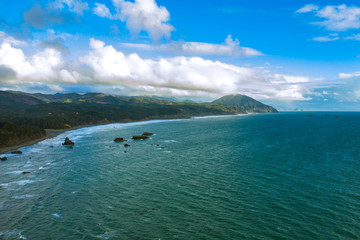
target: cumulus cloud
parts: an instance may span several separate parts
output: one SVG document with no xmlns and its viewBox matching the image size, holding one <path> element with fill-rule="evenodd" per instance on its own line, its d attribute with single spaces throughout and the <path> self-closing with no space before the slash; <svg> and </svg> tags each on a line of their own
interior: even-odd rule
<svg viewBox="0 0 360 240">
<path fill-rule="evenodd" d="M 276 75 L 265 72 L 260 72 L 258 69 L 252 68 L 241 67 L 216 61 L 206 60 L 199 57 L 185 57 L 161 58 L 158 60 L 144 59 L 135 54 L 126 55 L 116 49 L 112 46 L 106 46 L 104 42 L 93 39 L 91 39 L 90 44 L 92 50 L 85 56 L 80 59 L 82 63 L 88 65 L 93 71 L 95 79 L 100 79 L 108 84 L 121 84 L 133 86 L 146 86 L 150 89 L 157 88 L 166 88 L 181 91 L 196 91 L 221 94 L 225 94 L 241 92 L 259 98 L 271 98 L 288 99 L 305 100 L 301 92 L 302 90 L 301 83 L 308 81 L 308 78 L 285 75 Z"/>
<path fill-rule="evenodd" d="M 152 39 L 158 40 L 163 37 L 170 38 L 171 32 L 175 30 L 173 26 L 168 23 L 170 19 L 170 15 L 167 9 L 162 6 L 158 6 L 155 0 L 136 0 L 133 2 L 122 0 L 112 0 L 113 5 L 115 9 L 116 13 L 112 15 L 107 7 L 103 4 L 95 3 L 96 7 L 92 9 L 95 15 L 111 19 L 117 19 L 122 21 L 126 23 L 126 26 L 130 31 L 134 35 L 138 34 L 142 31 L 147 32 Z"/>
<path fill-rule="evenodd" d="M 207 60 L 200 57 L 179 57 L 152 59 L 145 59 L 134 53 L 127 55 L 102 41 L 91 39 L 89 52 L 78 59 L 71 62 L 62 58 L 61 52 L 53 48 L 47 48 L 27 57 L 21 49 L 13 46 L 9 43 L 1 43 L 0 48 L 0 80 L 2 84 L 11 84 L 20 85 L 36 82 L 42 84 L 46 83 L 51 85 L 68 84 L 102 86 L 114 86 L 118 88 L 125 87 L 129 92 L 141 94 L 166 94 L 180 96 L 208 96 L 216 97 L 227 94 L 240 93 L 248 95 L 258 99 L 301 100 L 309 100 L 303 95 L 306 91 L 305 84 L 309 82 L 308 78 L 300 76 L 294 76 L 269 72 L 268 70 L 246 67 L 242 67 L 217 61 Z"/>
<path fill-rule="evenodd" d="M 14 47 L 7 43 L 2 43 L 0 47 L 0 65 L 4 68 L 9 69 L 15 73 L 15 77 L 11 79 L 10 83 L 17 84 L 22 81 L 58 82 L 71 83 L 75 83 L 81 75 L 74 71 L 69 70 L 68 64 L 63 60 L 60 52 L 54 49 L 48 48 L 31 56 L 26 56 L 22 50 Z M 6 78 L 7 82 L 10 79 Z"/>
<path fill-rule="evenodd" d="M 330 5 L 321 8 L 315 5 L 306 5 L 302 8 L 296 11 L 296 13 L 313 13 L 315 17 L 322 19 L 322 21 L 316 22 L 311 22 L 313 24 L 325 27 L 327 30 L 336 31 L 345 31 L 351 29 L 360 29 L 360 7 L 352 6 L 347 6 L 344 4 L 336 6 Z"/>
<path fill-rule="evenodd" d="M 171 53 L 177 53 L 175 54 L 206 56 L 206 55 L 221 56 L 230 56 L 241 57 L 256 56 L 263 55 L 262 53 L 254 49 L 246 47 L 241 47 L 238 39 L 233 40 L 232 36 L 228 35 L 224 43 L 222 44 L 214 44 L 198 42 L 181 42 L 183 41 L 173 42 L 168 44 L 154 45 L 141 44 L 125 43 L 124 45 L 128 47 L 139 48 L 145 50 L 153 50 Z"/>
<path fill-rule="evenodd" d="M 46 32 L 48 32 L 48 38 L 44 40 L 39 43 L 39 46 L 45 49 L 47 48 L 54 49 L 62 53 L 67 55 L 69 54 L 69 50 L 68 49 L 65 45 L 64 40 L 72 35 L 68 34 L 61 34 L 57 35 L 54 30 L 50 29 Z"/>
<path fill-rule="evenodd" d="M 107 8 L 105 4 L 97 3 L 95 3 L 95 7 L 92 9 L 94 14 L 100 17 L 107 18 L 113 19 L 111 18 L 113 18 L 112 14 L 111 14 L 109 9 Z"/>
</svg>

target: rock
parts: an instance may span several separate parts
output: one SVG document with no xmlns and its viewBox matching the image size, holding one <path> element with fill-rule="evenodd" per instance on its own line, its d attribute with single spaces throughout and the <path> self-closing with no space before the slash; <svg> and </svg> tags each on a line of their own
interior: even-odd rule
<svg viewBox="0 0 360 240">
<path fill-rule="evenodd" d="M 128 144 L 124 144 L 124 147 L 130 147 L 130 145 Z"/>
<path fill-rule="evenodd" d="M 124 153 L 127 153 L 127 151 L 124 151 Z"/>
<path fill-rule="evenodd" d="M 30 173 L 32 172 L 24 171 L 21 173 L 24 174 Z"/>
<path fill-rule="evenodd" d="M 7 157 L 0 157 L 1 162 L 2 161 L 6 161 L 7 159 Z"/>
<path fill-rule="evenodd" d="M 13 151 L 10 153 L 15 154 L 22 154 L 22 152 L 18 150 L 14 150 L 16 151 Z"/>
<path fill-rule="evenodd" d="M 50 146 L 50 148 L 53 148 L 55 146 Z"/>
<path fill-rule="evenodd" d="M 150 136 L 154 134 L 149 132 L 145 132 L 141 135 Z"/>
<path fill-rule="evenodd" d="M 150 138 L 148 136 L 144 135 L 141 135 L 137 136 L 133 136 L 133 139 L 136 140 L 144 140 Z"/>
<path fill-rule="evenodd" d="M 73 146 L 69 146 L 70 149 L 73 149 Z"/>
<path fill-rule="evenodd" d="M 71 146 L 75 144 L 75 143 L 71 141 L 68 137 L 66 137 L 64 143 L 61 145 L 67 146 Z"/>
<path fill-rule="evenodd" d="M 117 138 L 116 139 L 115 137 L 114 142 L 119 142 L 128 141 L 120 137 Z"/>
<path fill-rule="evenodd" d="M 339 115 L 334 115 L 334 117 L 339 118 L 341 116 Z"/>
</svg>

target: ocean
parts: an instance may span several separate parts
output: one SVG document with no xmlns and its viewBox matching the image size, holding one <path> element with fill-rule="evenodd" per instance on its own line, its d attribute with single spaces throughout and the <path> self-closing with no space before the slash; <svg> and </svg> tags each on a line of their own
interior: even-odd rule
<svg viewBox="0 0 360 240">
<path fill-rule="evenodd" d="M 360 112 L 344 112 L 336 113 L 314 112 L 312 117 L 305 117 L 305 113 L 284 112 L 277 114 L 255 114 L 228 116 L 113 124 L 84 128 L 64 133 L 56 137 L 21 149 L 22 155 L 5 154 L 9 160 L 0 163 L 0 239 L 232 239 L 335 239 L 360 239 Z M 147 131 L 155 134 L 146 140 L 131 140 L 131 136 L 140 134 Z M 61 145 L 66 136 L 76 143 L 73 149 Z M 125 138 L 130 147 L 112 141 L 117 137 Z"/>
</svg>

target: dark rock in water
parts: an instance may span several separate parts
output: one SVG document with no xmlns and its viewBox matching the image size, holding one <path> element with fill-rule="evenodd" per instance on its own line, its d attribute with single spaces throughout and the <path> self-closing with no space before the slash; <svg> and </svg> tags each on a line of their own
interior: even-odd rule
<svg viewBox="0 0 360 240">
<path fill-rule="evenodd" d="M 22 152 L 18 150 L 10 152 L 13 154 L 22 154 Z"/>
<path fill-rule="evenodd" d="M 133 139 L 136 140 L 142 140 L 147 139 L 150 137 L 143 135 L 139 135 L 141 136 L 133 136 Z"/>
<path fill-rule="evenodd" d="M 115 138 L 114 141 L 115 142 L 119 142 L 128 141 L 120 137 L 119 138 Z"/>
<path fill-rule="evenodd" d="M 1 162 L 2 161 L 6 161 L 7 159 L 7 157 L 0 157 Z"/>
<path fill-rule="evenodd" d="M 124 147 L 130 147 L 130 145 L 128 144 L 124 144 Z"/>
<path fill-rule="evenodd" d="M 68 137 L 66 137 L 64 143 L 61 145 L 67 146 L 71 146 L 75 144 L 75 143 L 71 141 Z"/>
<path fill-rule="evenodd" d="M 69 146 L 70 149 L 73 149 L 73 146 Z"/>
<path fill-rule="evenodd" d="M 141 135 L 150 136 L 154 134 L 149 132 L 145 132 Z"/>
<path fill-rule="evenodd" d="M 339 118 L 341 116 L 339 115 L 334 115 L 334 117 Z"/>
<path fill-rule="evenodd" d="M 127 151 L 124 151 L 124 153 L 127 153 Z"/>
<path fill-rule="evenodd" d="M 53 148 L 55 146 L 50 146 L 50 148 Z"/>
<path fill-rule="evenodd" d="M 21 173 L 24 174 L 30 173 L 32 172 L 24 171 Z"/>
</svg>

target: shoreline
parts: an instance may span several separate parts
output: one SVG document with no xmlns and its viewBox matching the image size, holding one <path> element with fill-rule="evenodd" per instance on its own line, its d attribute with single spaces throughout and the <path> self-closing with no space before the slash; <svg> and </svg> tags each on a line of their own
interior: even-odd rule
<svg viewBox="0 0 360 240">
<path fill-rule="evenodd" d="M 65 129 L 45 129 L 46 133 L 46 135 L 40 138 L 25 142 L 18 145 L 11 146 L 7 147 L 0 148 L 0 154 L 5 154 L 11 151 L 12 151 L 25 147 L 37 144 L 38 143 L 48 139 L 54 138 L 61 134 L 65 132 L 74 130 L 87 127 L 103 125 L 107 125 L 105 124 L 90 124 L 88 125 L 80 125 L 78 126 Z"/>
<path fill-rule="evenodd" d="M 239 114 L 229 115 L 225 114 L 227 115 L 218 115 L 200 116 L 196 116 L 185 118 L 175 118 L 153 119 L 146 119 L 135 121 L 116 122 L 112 122 L 93 124 L 81 125 L 65 129 L 45 129 L 46 133 L 46 135 L 40 138 L 25 142 L 21 144 L 13 146 L 0 148 L 0 154 L 6 154 L 24 147 L 31 146 L 48 139 L 54 138 L 63 133 L 66 132 L 79 129 L 82 128 L 99 126 L 111 124 L 122 123 L 149 122 L 147 121 L 158 120 L 171 120 L 192 119 L 198 119 L 216 117 L 226 117 L 231 116 L 246 115 L 248 114 Z"/>
</svg>

